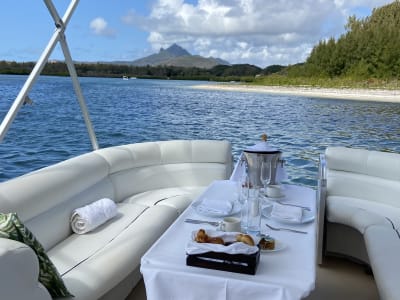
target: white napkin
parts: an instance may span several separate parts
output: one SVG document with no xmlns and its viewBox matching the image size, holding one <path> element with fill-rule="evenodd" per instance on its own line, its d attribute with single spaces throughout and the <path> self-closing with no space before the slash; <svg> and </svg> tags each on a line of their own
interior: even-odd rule
<svg viewBox="0 0 400 300">
<path fill-rule="evenodd" d="M 79 234 L 83 234 L 91 231 L 107 221 L 113 217 L 117 214 L 117 207 L 114 201 L 108 198 L 104 198 L 90 204 L 80 208 L 75 209 L 72 214 L 70 220 L 72 229 L 75 233 Z"/>
<path fill-rule="evenodd" d="M 228 214 L 232 211 L 233 207 L 233 202 L 225 199 L 226 198 L 210 197 L 203 197 L 202 202 L 198 205 L 197 209 L 203 212 L 207 212 L 217 214 Z"/>
<path fill-rule="evenodd" d="M 299 207 L 290 206 L 278 204 L 279 203 L 274 203 L 273 206 L 271 213 L 271 216 L 280 219 L 282 219 L 295 222 L 301 222 L 303 213 L 303 209 Z"/>
<path fill-rule="evenodd" d="M 188 243 L 186 247 L 186 253 L 189 255 L 199 254 L 209 252 L 211 251 L 216 252 L 220 252 L 230 254 L 251 254 L 255 253 L 260 249 L 256 246 L 251 246 L 241 242 L 236 242 L 236 235 L 240 232 L 223 232 L 219 231 L 207 230 L 206 233 L 211 237 L 220 237 L 227 243 L 231 242 L 235 242 L 227 246 L 219 244 L 203 243 L 199 243 L 193 240 L 198 231 L 193 231 L 191 239 Z M 252 235 L 255 245 L 260 241 Z"/>
</svg>

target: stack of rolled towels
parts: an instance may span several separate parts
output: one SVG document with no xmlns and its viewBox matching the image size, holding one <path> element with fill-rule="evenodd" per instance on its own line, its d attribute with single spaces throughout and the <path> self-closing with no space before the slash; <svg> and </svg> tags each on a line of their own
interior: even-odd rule
<svg viewBox="0 0 400 300">
<path fill-rule="evenodd" d="M 79 234 L 83 234 L 91 231 L 103 224 L 112 218 L 117 215 L 117 206 L 113 200 L 106 198 L 104 198 L 87 205 L 83 207 L 78 208 L 73 211 L 70 221 L 73 232 Z"/>
</svg>

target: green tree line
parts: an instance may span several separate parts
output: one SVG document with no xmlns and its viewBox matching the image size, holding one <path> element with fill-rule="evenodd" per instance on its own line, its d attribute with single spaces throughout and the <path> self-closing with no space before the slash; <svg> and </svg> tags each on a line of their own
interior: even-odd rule
<svg viewBox="0 0 400 300">
<path fill-rule="evenodd" d="M 191 67 L 163 66 L 135 66 L 124 64 L 98 63 L 76 63 L 75 66 L 78 76 L 87 77 L 120 77 L 124 76 L 142 78 L 178 79 L 197 80 L 233 81 L 252 81 L 257 74 L 261 74 L 263 70 L 256 66 L 247 64 L 227 65 L 222 65 L 216 66 L 210 69 Z M 29 74 L 34 66 L 33 62 L 20 63 L 16 62 L 0 61 L 0 74 Z M 68 71 L 65 62 L 48 62 L 42 72 L 42 74 L 47 75 L 68 76 Z"/>
<path fill-rule="evenodd" d="M 371 16 L 359 19 L 354 16 L 349 17 L 348 21 L 345 27 L 346 32 L 337 39 L 331 38 L 326 41 L 321 41 L 312 49 L 311 53 L 305 63 L 288 69 L 288 75 L 295 76 L 324 77 L 334 78 L 335 77 L 346 77 L 362 79 L 374 78 L 385 79 L 398 78 L 400 73 L 400 2 L 396 1 L 392 3 L 373 10 Z"/>
</svg>

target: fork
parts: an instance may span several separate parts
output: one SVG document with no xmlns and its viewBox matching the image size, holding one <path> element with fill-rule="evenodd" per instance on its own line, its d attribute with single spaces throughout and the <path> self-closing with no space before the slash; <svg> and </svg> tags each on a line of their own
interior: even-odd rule
<svg viewBox="0 0 400 300">
<path fill-rule="evenodd" d="M 281 231 L 287 231 L 297 233 L 307 234 L 307 232 L 306 231 L 302 231 L 288 228 L 282 228 L 274 227 L 266 223 L 265 225 L 272 230 Z"/>
</svg>

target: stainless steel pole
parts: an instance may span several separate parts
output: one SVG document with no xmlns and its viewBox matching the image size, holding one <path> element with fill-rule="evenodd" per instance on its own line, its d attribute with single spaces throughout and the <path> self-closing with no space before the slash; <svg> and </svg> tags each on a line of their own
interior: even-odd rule
<svg viewBox="0 0 400 300">
<path fill-rule="evenodd" d="M 91 122 L 86 104 L 84 98 L 80 85 L 76 71 L 64 33 L 71 14 L 75 8 L 79 0 L 74 1 L 76 2 L 71 2 L 71 8 L 68 8 L 63 20 L 62 21 L 58 13 L 51 0 L 45 0 L 47 7 L 55 22 L 57 28 L 61 28 L 59 36 L 59 41 L 62 48 L 65 60 L 73 85 L 82 113 L 88 132 L 92 145 L 93 149 L 96 150 L 99 148 L 96 136 Z"/>
<path fill-rule="evenodd" d="M 0 125 L 0 142 L 3 140 L 11 124 L 15 118 L 20 108 L 25 101 L 26 97 L 42 71 L 57 43 L 60 42 L 65 58 L 68 69 L 71 76 L 75 92 L 77 96 L 92 144 L 93 149 L 95 150 L 99 148 L 95 134 L 89 116 L 88 112 L 80 86 L 75 69 L 64 34 L 66 27 L 70 20 L 72 15 L 80 0 L 71 0 L 70 4 L 67 9 L 62 20 L 60 17 L 56 9 L 51 0 L 44 0 L 45 3 L 49 11 L 55 22 L 56 29 L 47 45 L 18 95 L 5 117 Z"/>
</svg>

